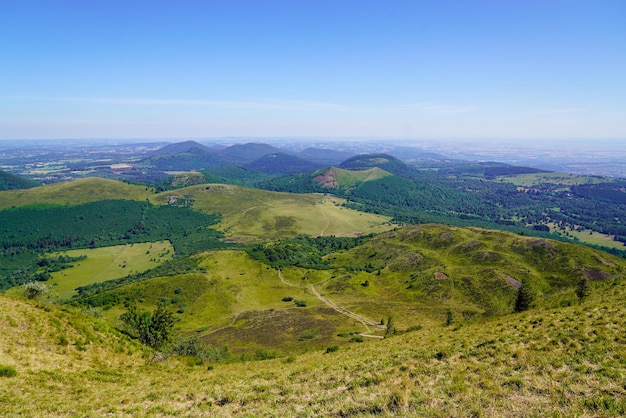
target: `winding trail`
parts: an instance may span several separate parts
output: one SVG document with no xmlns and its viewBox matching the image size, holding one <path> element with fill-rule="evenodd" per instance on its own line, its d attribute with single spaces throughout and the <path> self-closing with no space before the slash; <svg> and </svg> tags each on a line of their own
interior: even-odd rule
<svg viewBox="0 0 626 418">
<path fill-rule="evenodd" d="M 315 204 L 320 211 L 322 215 L 322 217 L 326 220 L 326 224 L 320 233 L 319 236 L 323 236 L 330 225 L 331 223 L 323 207 L 317 202 Z"/>
<path fill-rule="evenodd" d="M 278 270 L 278 276 L 282 283 L 288 286 L 304 289 L 309 289 L 317 299 L 338 312 L 359 322 L 370 332 L 370 327 L 380 330 L 385 330 L 386 327 L 361 315 L 355 313 L 339 305 L 320 294 L 314 286 L 313 284 L 309 283 L 308 286 L 300 286 L 287 282 L 284 277 L 281 270 Z M 371 338 L 384 338 L 383 336 L 367 334 L 363 333 L 359 336 Z"/>
<path fill-rule="evenodd" d="M 210 331 L 205 333 L 204 335 L 209 335 L 222 330 L 230 327 L 235 324 L 240 315 L 240 313 L 238 313 L 231 319 L 230 323 L 224 326 L 211 330 Z"/>
</svg>

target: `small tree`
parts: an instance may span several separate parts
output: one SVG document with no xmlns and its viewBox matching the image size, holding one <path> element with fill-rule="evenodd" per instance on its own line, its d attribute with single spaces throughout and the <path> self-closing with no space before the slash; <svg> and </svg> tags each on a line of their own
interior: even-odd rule
<svg viewBox="0 0 626 418">
<path fill-rule="evenodd" d="M 24 295 L 29 299 L 35 299 L 47 292 L 47 287 L 41 282 L 34 281 L 28 283 L 24 285 Z"/>
<path fill-rule="evenodd" d="M 446 326 L 450 326 L 453 323 L 454 319 L 452 311 L 450 308 L 447 308 L 446 313 Z"/>
<path fill-rule="evenodd" d="M 173 337 L 174 318 L 172 313 L 166 309 L 164 304 L 160 303 L 154 313 L 154 314 L 137 308 L 134 304 L 129 307 L 127 312 L 119 317 L 126 326 L 128 333 L 138 338 L 140 342 L 153 348 L 159 350 L 172 341 Z"/>
<path fill-rule="evenodd" d="M 589 281 L 587 277 L 583 276 L 577 283 L 576 294 L 579 298 L 579 302 L 582 303 L 585 299 L 589 297 L 591 293 L 591 290 Z"/>
<path fill-rule="evenodd" d="M 517 294 L 514 308 L 515 312 L 521 312 L 526 310 L 530 308 L 534 300 L 534 296 L 530 287 L 526 282 L 522 282 L 522 283 L 518 290 L 517 289 Z"/>
<path fill-rule="evenodd" d="M 388 337 L 396 334 L 397 331 L 395 325 L 393 318 L 393 316 L 389 315 L 387 321 L 386 329 L 385 333 L 385 337 Z"/>
</svg>

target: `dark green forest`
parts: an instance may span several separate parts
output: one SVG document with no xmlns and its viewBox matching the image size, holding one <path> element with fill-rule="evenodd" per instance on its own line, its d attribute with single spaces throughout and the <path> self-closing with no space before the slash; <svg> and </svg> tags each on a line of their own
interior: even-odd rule
<svg viewBox="0 0 626 418">
<path fill-rule="evenodd" d="M 391 176 L 376 180 L 364 182 L 350 189 L 338 188 L 324 188 L 314 180 L 314 176 L 301 174 L 257 182 L 256 187 L 276 191 L 301 193 L 326 192 L 348 199 L 347 207 L 390 216 L 398 223 L 421 223 L 432 222 L 464 226 L 478 226 L 534 235 L 538 233 L 553 232 L 546 224 L 553 223 L 559 227 L 566 226 L 587 229 L 615 236 L 617 241 L 626 236 L 626 182 L 615 181 L 592 185 L 572 186 L 568 189 L 561 186 L 545 184 L 540 187 L 522 189 L 509 182 L 489 180 L 485 175 L 493 172 L 492 167 L 480 167 L 465 175 L 444 170 L 411 170 L 395 167 L 396 171 L 409 172 L 410 176 Z M 610 250 L 615 253 L 626 255 L 624 251 Z"/>
<path fill-rule="evenodd" d="M 165 240 L 170 240 L 178 256 L 225 246 L 220 240 L 223 234 L 209 227 L 219 221 L 219 215 L 209 215 L 194 211 L 186 207 L 164 206 L 155 206 L 147 202 L 120 200 L 107 200 L 75 206 L 44 206 L 16 208 L 0 211 L 0 289 L 4 289 L 31 279 L 33 273 L 36 269 L 40 253 L 77 248 L 93 248 L 124 244 Z"/>
<path fill-rule="evenodd" d="M 0 170 L 0 190 L 5 190 L 26 189 L 34 187 L 41 185 L 40 184 L 32 180 L 22 177 L 14 175 L 5 171 Z"/>
</svg>

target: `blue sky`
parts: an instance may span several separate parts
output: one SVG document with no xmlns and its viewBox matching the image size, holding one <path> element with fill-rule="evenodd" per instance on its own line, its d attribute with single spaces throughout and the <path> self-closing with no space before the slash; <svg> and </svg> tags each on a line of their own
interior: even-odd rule
<svg viewBox="0 0 626 418">
<path fill-rule="evenodd" d="M 626 138 L 626 0 L 557 0 L 309 1 L 233 1 L 0 0 L 0 138 L 204 138 L 230 136 L 282 137 L 353 137 L 499 139 L 591 138 Z"/>
</svg>

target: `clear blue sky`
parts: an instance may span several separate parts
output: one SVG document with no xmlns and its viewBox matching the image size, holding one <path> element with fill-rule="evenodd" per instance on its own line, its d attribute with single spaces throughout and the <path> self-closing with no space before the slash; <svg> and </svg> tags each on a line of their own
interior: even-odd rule
<svg viewBox="0 0 626 418">
<path fill-rule="evenodd" d="M 626 0 L 516 0 L 348 1 L 284 0 L 230 1 L 0 0 L 0 138 L 147 138 L 243 136 L 466 138 L 626 138 Z"/>
</svg>

